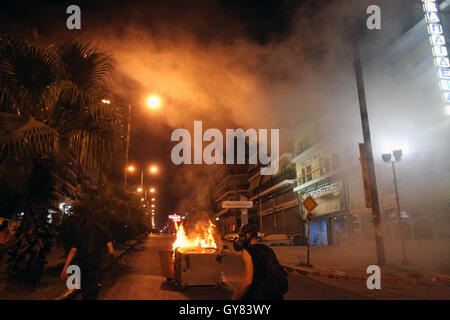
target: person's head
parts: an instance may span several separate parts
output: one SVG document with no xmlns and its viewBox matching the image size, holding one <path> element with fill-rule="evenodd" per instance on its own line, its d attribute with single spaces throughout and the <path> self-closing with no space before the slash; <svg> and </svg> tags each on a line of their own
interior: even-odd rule
<svg viewBox="0 0 450 320">
<path fill-rule="evenodd" d="M 105 215 L 100 212 L 96 210 L 93 210 L 87 219 L 85 226 L 88 227 L 95 225 L 103 228 L 107 228 L 109 223 L 109 222 Z"/>
<path fill-rule="evenodd" d="M 253 239 L 257 239 L 257 235 L 258 229 L 256 225 L 252 224 L 245 224 L 241 229 L 241 231 L 246 239 L 249 241 Z"/>
<path fill-rule="evenodd" d="M 258 230 L 257 226 L 256 226 L 252 224 L 247 224 L 242 227 L 239 233 L 239 239 L 233 242 L 233 245 L 236 251 L 240 251 L 251 244 L 253 239 L 255 242 L 257 238 L 257 230 Z"/>
</svg>

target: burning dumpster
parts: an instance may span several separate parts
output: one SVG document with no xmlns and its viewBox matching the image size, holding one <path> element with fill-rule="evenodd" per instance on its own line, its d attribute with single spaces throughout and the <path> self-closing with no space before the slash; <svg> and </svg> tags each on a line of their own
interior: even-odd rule
<svg viewBox="0 0 450 320">
<path fill-rule="evenodd" d="M 189 286 L 213 286 L 218 287 L 222 284 L 221 267 L 221 256 L 215 248 L 182 248 L 175 251 L 174 270 L 174 276 L 175 280 L 181 287 L 186 288 Z"/>
<path fill-rule="evenodd" d="M 173 278 L 177 284 L 184 288 L 191 286 L 213 286 L 218 287 L 222 284 L 221 255 L 217 248 L 213 235 L 214 231 L 214 225 L 209 221 L 205 224 L 197 224 L 195 230 L 186 235 L 183 225 L 176 225 L 177 235 L 176 239 L 172 246 L 172 251 L 160 251 L 160 262 L 163 275 L 169 280 Z"/>
</svg>

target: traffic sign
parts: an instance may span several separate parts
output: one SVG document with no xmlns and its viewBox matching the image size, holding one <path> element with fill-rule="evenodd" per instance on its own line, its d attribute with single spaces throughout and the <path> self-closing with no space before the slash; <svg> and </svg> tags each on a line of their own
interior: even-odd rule
<svg viewBox="0 0 450 320">
<path fill-rule="evenodd" d="M 223 201 L 222 204 L 222 208 L 253 208 L 253 201 Z"/>
<path fill-rule="evenodd" d="M 311 195 L 308 195 L 302 202 L 302 204 L 308 212 L 312 212 L 318 205 L 318 204 L 315 200 Z"/>
</svg>

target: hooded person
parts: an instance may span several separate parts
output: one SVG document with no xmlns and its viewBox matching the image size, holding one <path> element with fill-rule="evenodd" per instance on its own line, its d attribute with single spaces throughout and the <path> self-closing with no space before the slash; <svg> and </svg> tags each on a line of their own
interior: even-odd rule
<svg viewBox="0 0 450 320">
<path fill-rule="evenodd" d="M 280 265 L 273 250 L 265 245 L 258 243 L 257 235 L 258 231 L 257 226 L 252 224 L 248 224 L 243 226 L 239 232 L 240 236 L 238 240 L 234 241 L 233 245 L 236 251 L 241 251 L 245 270 L 244 278 L 240 283 L 238 287 L 233 294 L 232 299 L 236 300 L 240 299 L 245 300 L 282 300 L 284 295 L 288 290 L 287 274 Z"/>
<path fill-rule="evenodd" d="M 104 251 L 107 249 L 110 259 L 114 258 L 113 238 L 106 227 L 107 222 L 105 217 L 102 214 L 94 213 L 88 219 L 85 225 L 79 231 L 75 237 L 74 242 L 66 260 L 61 276 L 62 280 L 67 278 L 67 269 L 73 259 L 80 268 L 81 272 L 81 289 L 84 300 L 93 300 L 97 299 L 102 280 L 104 260 Z"/>
</svg>

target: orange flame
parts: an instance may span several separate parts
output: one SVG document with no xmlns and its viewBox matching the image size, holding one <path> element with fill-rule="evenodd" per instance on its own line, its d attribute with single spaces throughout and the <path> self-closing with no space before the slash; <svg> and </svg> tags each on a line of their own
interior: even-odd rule
<svg viewBox="0 0 450 320">
<path fill-rule="evenodd" d="M 185 232 L 183 225 L 178 226 L 175 222 L 177 233 L 176 239 L 172 246 L 173 251 L 179 248 L 213 248 L 218 249 L 213 237 L 215 226 L 210 220 L 207 226 L 199 226 L 199 231 L 194 232 L 188 235 Z"/>
</svg>

